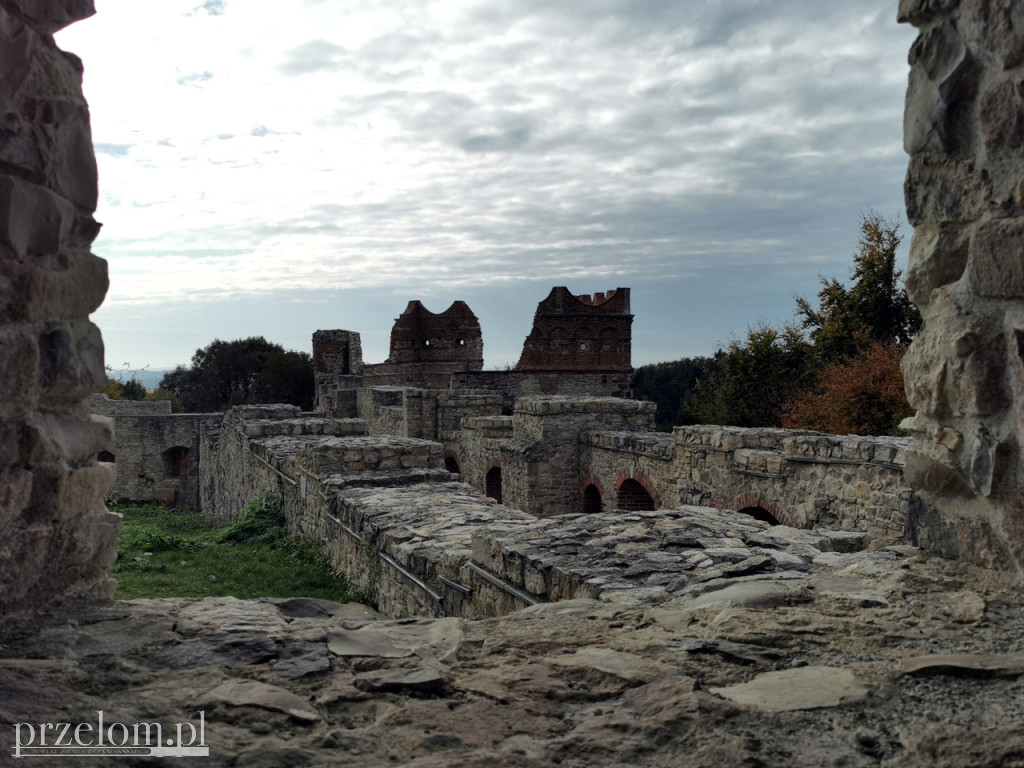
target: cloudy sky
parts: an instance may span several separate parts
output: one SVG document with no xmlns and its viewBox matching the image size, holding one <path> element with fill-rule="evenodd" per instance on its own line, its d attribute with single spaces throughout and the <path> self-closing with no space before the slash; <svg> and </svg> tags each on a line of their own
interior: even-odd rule
<svg viewBox="0 0 1024 768">
<path fill-rule="evenodd" d="M 584 294 L 626 285 L 633 289 L 634 365 L 707 353 L 753 323 L 791 319 L 796 295 L 814 296 L 818 275 L 847 276 L 863 211 L 903 218 L 901 118 L 912 29 L 895 24 L 896 0 L 296 0 L 286 3 L 265 0 L 96 0 L 98 15 L 58 34 L 59 45 L 83 57 L 101 180 L 99 219 L 105 226 L 93 249 L 110 262 L 111 292 L 95 318 L 103 330 L 111 366 L 171 368 L 214 339 L 261 335 L 294 349 L 309 350 L 313 330 L 338 327 L 361 332 L 367 363 L 385 359 L 391 323 L 412 297 L 436 312 L 465 299 L 482 320 L 487 367 L 516 362 L 537 302 L 556 284 Z"/>
</svg>

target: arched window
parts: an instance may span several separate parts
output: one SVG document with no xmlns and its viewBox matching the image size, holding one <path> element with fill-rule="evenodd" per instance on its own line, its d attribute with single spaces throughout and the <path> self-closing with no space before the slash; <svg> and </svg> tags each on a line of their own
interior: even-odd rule
<svg viewBox="0 0 1024 768">
<path fill-rule="evenodd" d="M 175 446 L 164 451 L 162 455 L 166 477 L 180 477 L 185 475 L 185 468 L 189 453 L 189 448 L 181 446 Z"/>
<path fill-rule="evenodd" d="M 445 468 L 448 472 L 457 474 L 461 472 L 457 460 L 452 456 L 447 456 L 444 458 Z"/>
<path fill-rule="evenodd" d="M 618 488 L 616 500 L 616 506 L 620 509 L 631 511 L 652 511 L 656 509 L 655 501 L 645 487 L 635 480 L 626 478 Z"/>
<path fill-rule="evenodd" d="M 748 515 L 758 520 L 768 523 L 773 526 L 781 524 L 773 515 L 763 508 L 759 506 L 749 506 L 738 510 L 740 513 Z"/>
<path fill-rule="evenodd" d="M 495 499 L 498 503 L 502 503 L 502 475 L 500 467 L 493 467 L 487 472 L 485 480 L 485 492 L 486 496 Z"/>
<path fill-rule="evenodd" d="M 108 451 L 101 451 L 98 455 L 98 461 L 108 463 L 115 463 L 115 455 Z"/>
<path fill-rule="evenodd" d="M 602 512 L 602 498 L 601 493 L 595 484 L 591 483 L 584 488 L 583 497 L 583 514 L 593 514 Z"/>
</svg>

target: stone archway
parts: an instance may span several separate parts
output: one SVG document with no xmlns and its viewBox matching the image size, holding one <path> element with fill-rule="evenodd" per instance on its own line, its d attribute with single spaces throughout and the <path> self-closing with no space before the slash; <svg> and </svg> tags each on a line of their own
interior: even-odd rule
<svg viewBox="0 0 1024 768">
<path fill-rule="evenodd" d="M 496 500 L 498 503 L 502 503 L 502 473 L 500 465 L 489 468 L 485 478 L 485 495 Z"/>
<path fill-rule="evenodd" d="M 716 508 L 731 510 L 743 513 L 773 525 L 782 525 L 798 528 L 803 527 L 795 521 L 793 517 L 759 491 L 749 491 L 738 495 L 728 502 L 720 504 L 715 504 Z"/>
</svg>

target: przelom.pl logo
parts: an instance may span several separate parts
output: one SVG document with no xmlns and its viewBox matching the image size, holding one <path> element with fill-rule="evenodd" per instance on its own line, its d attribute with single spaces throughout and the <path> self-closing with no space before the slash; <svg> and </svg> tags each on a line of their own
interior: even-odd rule
<svg viewBox="0 0 1024 768">
<path fill-rule="evenodd" d="M 199 728 L 191 723 L 176 723 L 165 732 L 159 722 L 147 722 L 128 725 L 118 722 L 106 724 L 103 710 L 98 710 L 96 724 L 84 723 L 14 723 L 15 739 L 13 757 L 20 758 L 43 756 L 123 756 L 192 757 L 209 756 L 209 748 L 205 743 L 205 710 L 198 711 Z"/>
</svg>

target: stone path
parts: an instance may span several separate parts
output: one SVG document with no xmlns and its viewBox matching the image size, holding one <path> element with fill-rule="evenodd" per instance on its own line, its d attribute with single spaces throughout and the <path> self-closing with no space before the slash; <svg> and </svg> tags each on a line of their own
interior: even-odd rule
<svg viewBox="0 0 1024 768">
<path fill-rule="evenodd" d="M 141 600 L 54 614 L 33 626 L 7 623 L 0 647 L 0 733 L 8 755 L 15 722 L 94 722 L 99 709 L 110 722 L 159 722 L 166 727 L 204 713 L 209 766 L 544 766 L 1011 766 L 1024 764 L 1024 613 L 1019 592 L 984 575 L 907 550 L 879 559 L 836 554 L 836 562 L 783 578 L 771 573 L 713 579 L 675 592 L 607 591 L 600 600 L 572 600 L 535 606 L 498 619 L 385 619 L 366 608 L 314 600 Z M 140 758 L 93 758 L 89 765 L 150 765 Z M 33 765 L 66 765 L 67 758 L 39 758 Z"/>
</svg>

